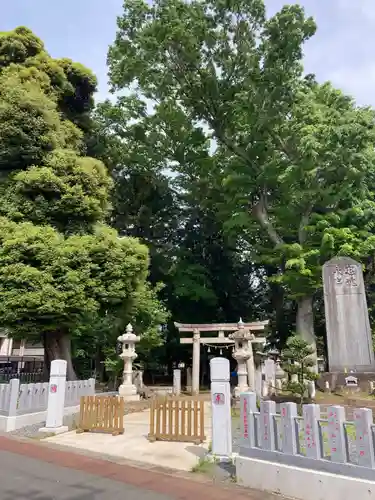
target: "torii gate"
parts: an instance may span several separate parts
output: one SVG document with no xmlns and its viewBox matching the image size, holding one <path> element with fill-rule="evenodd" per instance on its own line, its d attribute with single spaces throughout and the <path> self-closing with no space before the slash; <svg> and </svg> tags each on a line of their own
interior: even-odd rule
<svg viewBox="0 0 375 500">
<path fill-rule="evenodd" d="M 263 333 L 269 323 L 269 320 L 247 323 L 243 323 L 241 319 L 239 323 L 188 324 L 182 324 L 177 322 L 173 323 L 180 333 L 192 332 L 194 337 L 184 337 L 179 339 L 181 344 L 193 344 L 192 369 L 192 394 L 199 394 L 200 368 L 200 344 L 203 343 L 223 345 L 234 344 L 234 339 L 225 336 L 225 332 L 234 332 L 241 328 L 248 329 L 254 336 L 250 344 L 259 344 L 264 345 L 266 342 L 266 337 L 258 335 Z M 218 337 L 201 337 L 201 332 L 218 332 Z M 252 365 L 252 370 L 255 369 Z"/>
</svg>

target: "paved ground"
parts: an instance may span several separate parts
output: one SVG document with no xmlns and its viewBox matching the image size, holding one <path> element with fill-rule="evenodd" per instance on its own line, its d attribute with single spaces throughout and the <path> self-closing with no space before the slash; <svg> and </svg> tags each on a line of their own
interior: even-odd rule
<svg viewBox="0 0 375 500">
<path fill-rule="evenodd" d="M 20 461 L 20 456 L 12 453 L 0 451 L 0 499 L 5 500 L 22 500 L 98 500 L 166 500 L 172 497 L 156 493 L 152 493 L 146 490 L 101 477 L 96 477 L 90 474 L 72 470 L 24 457 Z"/>
<path fill-rule="evenodd" d="M 203 445 L 197 446 L 192 443 L 165 441 L 149 442 L 147 438 L 149 430 L 150 410 L 124 415 L 124 434 L 120 436 L 102 433 L 88 433 L 78 434 L 74 431 L 47 438 L 47 442 L 84 450 L 95 453 L 103 453 L 124 459 L 133 460 L 150 464 L 186 471 L 190 471 L 196 466 L 200 459 L 206 455 L 211 438 L 211 409 L 209 404 L 205 404 L 205 431 L 206 441 Z"/>
<path fill-rule="evenodd" d="M 178 473 L 171 475 L 150 471 L 132 466 L 113 463 L 78 454 L 52 449 L 44 444 L 19 441 L 0 435 L 0 500 L 109 500 L 171 500 L 275 500 L 279 497 L 236 487 L 220 487 L 206 481 L 191 480 Z"/>
</svg>

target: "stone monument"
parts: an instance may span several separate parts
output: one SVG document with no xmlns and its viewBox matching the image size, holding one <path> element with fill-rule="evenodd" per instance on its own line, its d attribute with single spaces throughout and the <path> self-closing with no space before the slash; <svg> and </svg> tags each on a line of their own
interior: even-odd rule
<svg viewBox="0 0 375 500">
<path fill-rule="evenodd" d="M 118 337 L 118 341 L 122 343 L 122 352 L 119 356 L 124 360 L 123 381 L 119 388 L 119 395 L 123 397 L 126 400 L 139 400 L 140 398 L 135 385 L 133 383 L 133 376 L 132 363 L 137 357 L 135 350 L 135 345 L 141 338 L 133 333 L 133 329 L 131 324 L 128 324 L 126 328 L 126 333 Z"/>
<path fill-rule="evenodd" d="M 329 371 L 346 373 L 351 371 L 358 372 L 375 372 L 374 354 L 362 270 L 361 264 L 350 258 L 344 257 L 337 257 L 325 263 L 323 267 L 323 274 L 324 296 L 328 357 Z"/>
</svg>

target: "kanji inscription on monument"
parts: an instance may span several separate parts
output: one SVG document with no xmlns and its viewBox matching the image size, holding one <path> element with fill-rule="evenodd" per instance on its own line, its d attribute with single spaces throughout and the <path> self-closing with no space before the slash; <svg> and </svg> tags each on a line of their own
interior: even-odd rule
<svg viewBox="0 0 375 500">
<path fill-rule="evenodd" d="M 358 283 L 357 270 L 356 266 L 352 265 L 345 265 L 343 268 L 336 264 L 334 273 L 334 277 L 336 285 L 342 285 L 344 284 L 349 287 L 358 287 Z"/>
<path fill-rule="evenodd" d="M 343 372 L 347 370 L 354 370 L 359 372 L 374 371 L 374 357 L 365 291 L 361 264 L 350 258 L 344 257 L 337 257 L 327 262 L 323 267 L 323 277 L 325 312 L 329 368 L 330 372 Z"/>
</svg>

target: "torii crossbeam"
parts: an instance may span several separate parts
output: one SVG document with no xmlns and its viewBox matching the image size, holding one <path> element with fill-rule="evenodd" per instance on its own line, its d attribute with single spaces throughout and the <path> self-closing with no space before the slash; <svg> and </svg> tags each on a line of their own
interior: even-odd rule
<svg viewBox="0 0 375 500">
<path fill-rule="evenodd" d="M 243 323 L 241 319 L 239 323 L 224 323 L 202 324 L 191 324 L 174 322 L 174 324 L 180 333 L 185 333 L 192 332 L 194 337 L 184 337 L 179 339 L 181 344 L 193 344 L 192 389 L 193 394 L 199 394 L 200 368 L 200 343 L 218 344 L 220 345 L 227 344 L 234 344 L 234 340 L 225 335 L 226 332 L 236 332 L 240 327 L 248 330 L 254 334 L 254 339 L 250 342 L 253 344 L 265 344 L 266 340 L 264 336 L 258 334 L 263 334 L 269 323 L 269 320 L 247 323 Z M 218 332 L 218 336 L 214 337 L 201 337 L 201 332 Z"/>
</svg>

